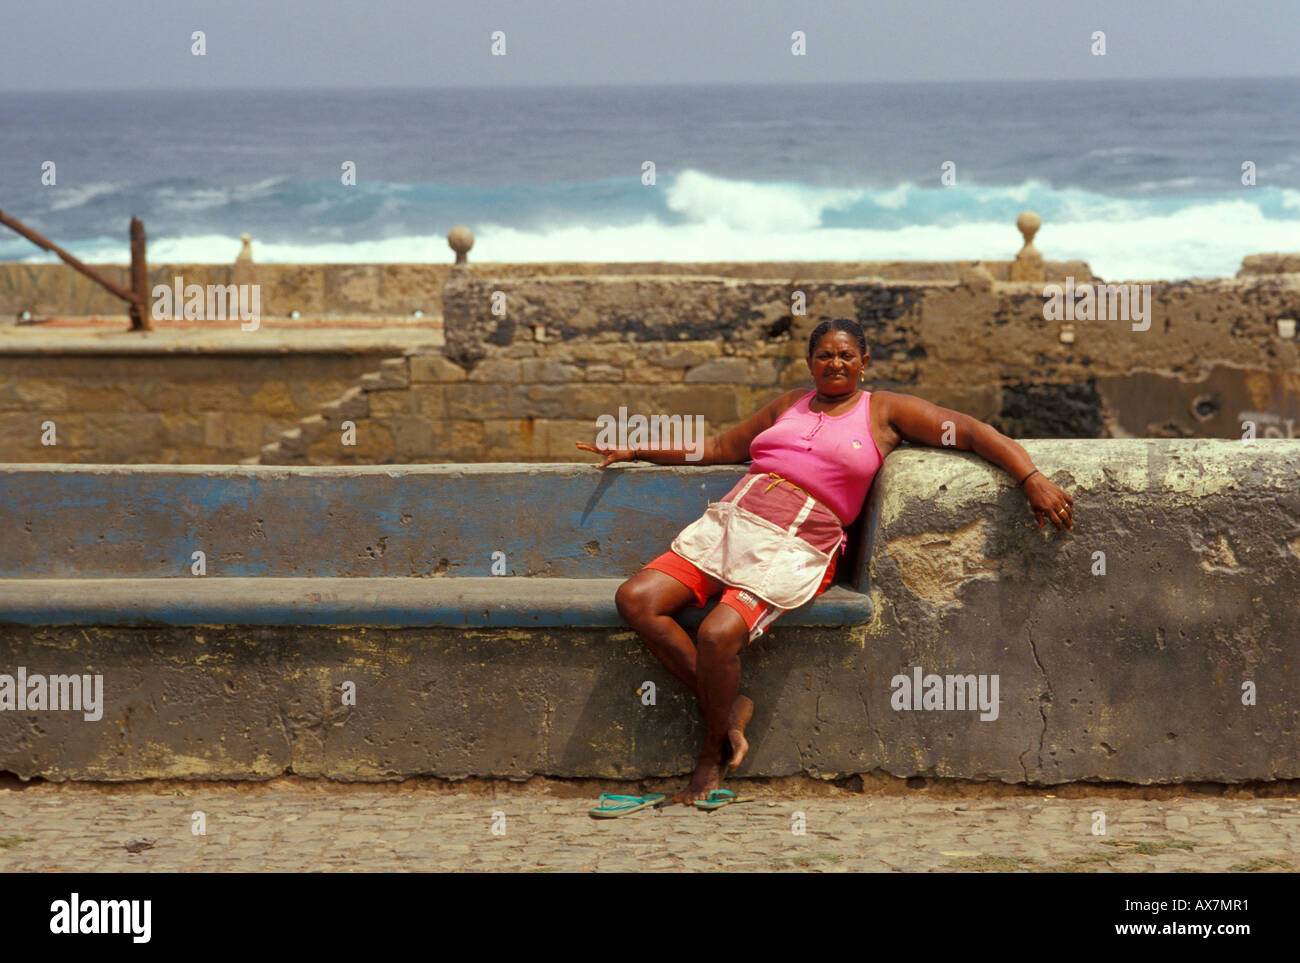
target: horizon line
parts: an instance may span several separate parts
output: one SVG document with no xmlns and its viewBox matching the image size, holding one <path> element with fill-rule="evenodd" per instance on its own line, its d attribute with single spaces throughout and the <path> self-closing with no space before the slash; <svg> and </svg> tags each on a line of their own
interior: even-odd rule
<svg viewBox="0 0 1300 963">
<path fill-rule="evenodd" d="M 253 93 L 260 92 L 465 91 L 572 90 L 718 88 L 826 87 L 878 86 L 883 87 L 977 85 L 1011 85 L 1153 83 L 1187 81 L 1239 81 L 1300 80 L 1300 74 L 1288 75 L 1266 74 L 1233 74 L 1229 75 L 1182 75 L 1058 78 L 1025 78 L 1005 79 L 979 78 L 932 80 L 874 80 L 708 81 L 664 83 L 636 82 L 583 83 L 446 84 L 436 85 L 383 84 L 367 86 L 314 85 L 282 86 L 101 87 L 11 88 L 0 89 L 0 95 L 40 94 L 151 93 Z"/>
</svg>

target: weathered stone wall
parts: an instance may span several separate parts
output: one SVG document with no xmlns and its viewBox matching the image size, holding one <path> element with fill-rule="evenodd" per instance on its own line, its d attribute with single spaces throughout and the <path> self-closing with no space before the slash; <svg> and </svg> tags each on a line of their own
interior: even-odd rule
<svg viewBox="0 0 1300 963">
<path fill-rule="evenodd" d="M 176 276 L 196 285 L 259 283 L 262 313 L 269 317 L 287 317 L 297 310 L 303 317 L 408 316 L 419 310 L 427 317 L 441 314 L 442 289 L 452 269 L 449 263 L 407 264 L 245 264 L 150 264 L 150 285 L 173 285 Z M 702 275 L 742 278 L 836 278 L 877 277 L 889 279 L 954 280 L 974 261 L 897 262 L 619 262 L 475 263 L 484 276 L 511 278 L 546 277 L 558 275 Z M 125 316 L 124 304 L 95 283 L 62 264 L 0 263 L 0 322 L 7 322 L 27 311 L 33 316 Z M 1093 277 L 1085 263 L 1048 261 L 1045 268 L 1050 279 Z M 98 265 L 94 269 L 126 288 L 130 285 L 128 266 Z M 1011 262 L 989 260 L 983 263 L 995 279 L 1007 280 Z"/>
<path fill-rule="evenodd" d="M 445 294 L 445 351 L 388 362 L 386 373 L 262 452 L 262 463 L 360 463 L 416 461 L 573 460 L 575 439 L 594 440 L 598 416 L 629 413 L 702 416 L 708 433 L 726 429 L 790 387 L 811 386 L 804 358 L 809 331 L 822 320 L 849 316 L 865 327 L 871 359 L 865 382 L 872 388 L 906 392 L 987 421 L 1012 437 L 1240 437 L 1248 420 L 1260 437 L 1300 437 L 1300 350 L 1295 339 L 1279 336 L 1277 322 L 1300 309 L 1300 276 L 1183 282 L 1150 282 L 1150 327 L 1136 332 L 1133 320 L 1045 321 L 1043 284 L 995 282 L 976 276 L 961 282 L 806 281 L 790 282 L 678 276 L 491 278 L 463 269 L 451 276 Z M 338 426 L 342 417 L 359 420 L 356 446 L 345 446 Z M 793 292 L 806 296 L 806 315 L 791 315 Z"/>
<path fill-rule="evenodd" d="M 1243 264 L 1237 276 L 1242 277 L 1257 275 L 1295 274 L 1300 272 L 1300 253 L 1267 253 L 1263 254 L 1250 255 L 1243 259 Z"/>
<path fill-rule="evenodd" d="M 246 457 L 340 394 L 380 361 L 372 355 L 351 353 L 243 354 L 223 353 L 181 354 L 145 350 L 135 354 L 0 354 L 0 462 L 230 464 Z M 51 421 L 55 445 L 42 444 Z"/>
<path fill-rule="evenodd" d="M 289 317 L 295 310 L 305 317 L 374 315 L 409 316 L 418 310 L 431 317 L 440 313 L 441 291 L 450 267 L 445 264 L 371 264 L 367 265 L 287 264 L 151 264 L 148 271 L 150 287 L 173 284 L 178 276 L 187 284 L 259 284 L 262 315 Z M 125 316 L 124 303 L 84 276 L 61 264 L 0 263 L 0 320 L 9 321 L 27 311 L 35 317 Z M 95 266 L 96 271 L 129 289 L 130 283 L 128 266 Z"/>
<path fill-rule="evenodd" d="M 1296 339 L 1281 336 L 1278 322 L 1300 315 L 1300 275 L 1280 274 L 1207 281 L 1151 282 L 1152 323 L 1144 332 L 1123 321 L 1045 321 L 1043 283 L 994 281 L 991 272 L 963 265 L 960 281 L 762 279 L 685 274 L 497 276 L 463 268 L 450 273 L 444 293 L 446 350 L 435 352 L 434 322 L 362 348 L 323 349 L 310 332 L 273 350 L 246 344 L 239 356 L 132 349 L 124 333 L 112 352 L 82 347 L 75 360 L 54 335 L 25 334 L 27 346 L 15 347 L 17 327 L 0 339 L 0 460 L 165 463 L 245 462 L 338 464 L 573 459 L 575 439 L 594 440 L 597 417 L 620 412 L 703 417 L 706 432 L 724 430 L 788 388 L 809 385 L 804 356 L 808 331 L 820 320 L 850 316 L 866 328 L 871 355 L 867 386 L 905 392 L 987 421 L 1013 437 L 1239 437 L 1248 420 L 1261 437 L 1300 437 L 1300 357 Z M 59 426 L 60 449 L 40 445 L 40 427 L 47 419 Z M 806 297 L 806 315 L 792 313 L 793 293 Z M 344 420 L 355 422 L 355 436 L 343 434 Z M 210 333 L 170 332 L 179 340 Z"/>
</svg>

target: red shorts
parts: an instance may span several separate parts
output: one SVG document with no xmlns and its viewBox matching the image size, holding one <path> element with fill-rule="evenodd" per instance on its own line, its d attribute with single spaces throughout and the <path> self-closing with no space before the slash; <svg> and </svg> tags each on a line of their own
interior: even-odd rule
<svg viewBox="0 0 1300 963">
<path fill-rule="evenodd" d="M 643 568 L 664 572 L 694 591 L 697 606 L 704 607 L 710 598 L 721 593 L 720 604 L 729 606 L 741 615 L 750 633 L 749 644 L 757 639 L 780 615 L 789 610 L 776 607 L 739 588 L 728 586 L 710 576 L 681 555 L 670 550 L 649 563 Z M 837 553 L 832 558 L 824 577 L 815 594 L 819 595 L 826 591 L 833 579 L 838 559 Z"/>
</svg>

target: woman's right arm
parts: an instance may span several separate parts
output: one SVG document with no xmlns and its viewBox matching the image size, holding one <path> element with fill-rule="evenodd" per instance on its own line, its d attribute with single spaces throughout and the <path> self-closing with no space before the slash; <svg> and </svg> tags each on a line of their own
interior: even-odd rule
<svg viewBox="0 0 1300 963">
<path fill-rule="evenodd" d="M 635 456 L 640 460 L 663 465 L 698 464 L 702 465 L 739 464 L 749 460 L 749 449 L 754 438 L 769 427 L 808 390 L 792 389 L 767 404 L 756 413 L 725 432 L 707 437 L 704 441 L 700 458 L 688 461 L 686 449 L 679 447 L 664 447 L 629 449 L 605 449 L 582 442 L 576 442 L 578 448 L 606 456 L 600 467 L 619 461 L 631 460 Z"/>
</svg>

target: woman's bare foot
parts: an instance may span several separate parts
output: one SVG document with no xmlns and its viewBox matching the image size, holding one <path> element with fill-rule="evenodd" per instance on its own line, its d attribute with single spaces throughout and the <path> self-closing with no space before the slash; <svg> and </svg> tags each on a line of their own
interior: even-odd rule
<svg viewBox="0 0 1300 963">
<path fill-rule="evenodd" d="M 707 799 L 710 793 L 721 786 L 723 771 L 720 751 L 716 748 L 712 750 L 705 748 L 701 753 L 697 761 L 697 765 L 691 780 L 686 789 L 674 795 L 673 801 L 689 805 L 698 799 Z"/>
<path fill-rule="evenodd" d="M 736 769 L 743 761 L 747 753 L 749 745 L 741 729 L 733 728 L 727 733 L 731 752 L 727 765 L 728 770 Z"/>
<path fill-rule="evenodd" d="M 730 751 L 727 761 L 727 769 L 735 769 L 742 763 L 748 751 L 749 745 L 743 733 L 753 715 L 754 703 L 747 696 L 739 695 L 733 705 L 727 735 Z"/>
</svg>

